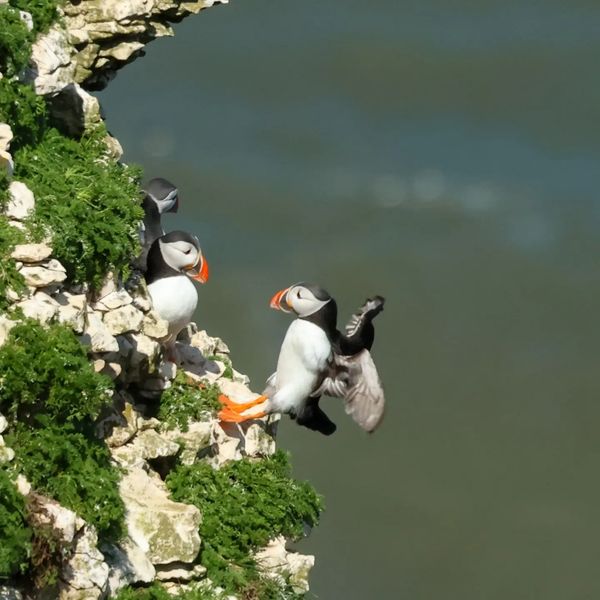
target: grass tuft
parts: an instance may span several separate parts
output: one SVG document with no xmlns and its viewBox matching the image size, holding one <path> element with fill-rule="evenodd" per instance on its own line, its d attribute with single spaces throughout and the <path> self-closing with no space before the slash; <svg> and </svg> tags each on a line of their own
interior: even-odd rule
<svg viewBox="0 0 600 600">
<path fill-rule="evenodd" d="M 107 131 L 101 126 L 84 134 L 80 140 L 68 138 L 55 129 L 48 129 L 38 146 L 21 148 L 15 155 L 15 178 L 25 182 L 34 193 L 36 200 L 36 222 L 52 232 L 54 255 L 66 268 L 70 280 L 77 283 L 89 282 L 93 287 L 99 286 L 108 271 L 113 270 L 127 276 L 130 259 L 139 253 L 139 223 L 143 217 L 139 188 L 140 170 L 109 160 L 104 139 Z"/>
<path fill-rule="evenodd" d="M 78 432 L 70 425 L 53 425 L 33 430 L 22 424 L 17 424 L 7 437 L 8 446 L 18 449 L 13 463 L 15 468 L 25 475 L 35 490 L 56 500 L 62 505 L 72 510 L 96 527 L 100 536 L 113 540 L 119 539 L 124 531 L 124 506 L 118 491 L 120 472 L 111 465 L 109 451 L 104 442 Z"/>
<path fill-rule="evenodd" d="M 218 398 L 220 391 L 216 384 L 206 385 L 202 388 L 188 383 L 182 370 L 180 370 L 170 388 L 162 394 L 158 416 L 167 430 L 178 428 L 182 431 L 187 431 L 191 421 L 197 421 L 209 415 L 215 414 L 221 407 Z"/>
<path fill-rule="evenodd" d="M 28 567 L 28 561 L 31 549 L 32 532 L 26 521 L 26 507 L 24 498 L 18 492 L 6 469 L 0 468 L 0 582 L 19 573 L 24 573 Z"/>
<path fill-rule="evenodd" d="M 6 78 L 11 78 L 15 77 L 27 66 L 31 51 L 31 43 L 34 37 L 20 17 L 18 10 L 7 4 L 2 4 L 0 7 L 0 70 Z"/>
<path fill-rule="evenodd" d="M 289 589 L 286 596 L 271 596 L 272 582 L 262 581 L 251 554 L 255 550 L 266 545 L 271 539 L 279 535 L 294 539 L 302 538 L 307 525 L 311 527 L 317 523 L 322 507 L 322 500 L 308 483 L 291 479 L 289 461 L 286 453 L 278 452 L 272 457 L 256 462 L 246 459 L 228 464 L 217 470 L 206 464 L 199 463 L 189 466 L 179 466 L 168 475 L 166 482 L 174 500 L 193 504 L 201 510 L 203 517 L 199 532 L 203 543 L 199 561 L 207 568 L 209 577 L 217 584 L 232 592 L 244 594 L 259 589 L 263 599 L 290 597 Z"/>
<path fill-rule="evenodd" d="M 112 384 L 108 378 L 94 371 L 83 348 L 69 327 L 56 324 L 46 328 L 37 321 L 29 319 L 13 327 L 6 342 L 0 349 L 0 412 L 14 421 L 21 421 L 35 426 L 49 422 L 57 424 L 73 423 L 79 425 L 90 424 L 99 414 L 101 409 L 109 399 L 108 393 Z"/>
</svg>

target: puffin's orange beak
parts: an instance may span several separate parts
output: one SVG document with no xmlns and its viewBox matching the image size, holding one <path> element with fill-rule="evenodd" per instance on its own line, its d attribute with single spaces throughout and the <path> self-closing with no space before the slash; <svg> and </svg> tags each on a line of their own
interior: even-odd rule
<svg viewBox="0 0 600 600">
<path fill-rule="evenodd" d="M 202 254 L 200 254 L 198 262 L 195 264 L 185 268 L 186 274 L 193 279 L 202 283 L 207 283 L 209 276 L 209 271 L 208 264 Z"/>
<path fill-rule="evenodd" d="M 289 287 L 279 291 L 271 298 L 270 303 L 270 307 L 277 310 L 281 310 L 285 312 L 291 312 L 291 307 L 287 301 L 287 293 L 290 289 Z"/>
</svg>

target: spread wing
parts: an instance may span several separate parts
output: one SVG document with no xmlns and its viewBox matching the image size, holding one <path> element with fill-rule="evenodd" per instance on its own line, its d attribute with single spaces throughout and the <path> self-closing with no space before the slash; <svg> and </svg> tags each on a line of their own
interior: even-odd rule
<svg viewBox="0 0 600 600">
<path fill-rule="evenodd" d="M 385 400 L 382 384 L 370 353 L 366 348 L 360 352 L 351 356 L 334 355 L 329 372 L 319 387 L 310 395 L 316 397 L 323 394 L 344 399 L 346 413 L 350 415 L 359 426 L 368 432 L 375 431 L 384 416 Z"/>
</svg>

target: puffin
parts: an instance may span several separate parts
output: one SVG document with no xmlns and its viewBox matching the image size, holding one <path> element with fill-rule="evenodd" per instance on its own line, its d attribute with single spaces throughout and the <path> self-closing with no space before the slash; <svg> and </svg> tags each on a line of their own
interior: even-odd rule
<svg viewBox="0 0 600 600">
<path fill-rule="evenodd" d="M 136 262 L 136 267 L 143 272 L 146 270 L 148 253 L 154 241 L 165 233 L 161 224 L 161 215 L 166 212 L 177 212 L 179 203 L 178 191 L 176 186 L 164 178 L 154 178 L 148 182 L 143 190 L 144 196 L 142 203 L 142 207 L 144 211 L 144 218 L 140 227 L 140 242 L 142 247 L 142 251 Z"/>
<path fill-rule="evenodd" d="M 238 423 L 276 413 L 286 413 L 300 425 L 329 436 L 336 430 L 336 426 L 318 405 L 321 395 L 343 398 L 346 412 L 368 433 L 377 428 L 383 417 L 385 402 L 382 384 L 370 353 L 374 340 L 373 319 L 383 310 L 385 299 L 379 295 L 369 298 L 352 317 L 342 333 L 337 329 L 337 304 L 331 295 L 319 285 L 303 282 L 295 284 L 276 293 L 270 300 L 271 308 L 295 314 L 297 318 L 289 326 L 280 350 L 276 371 L 267 381 L 267 386 L 262 395 L 249 402 L 239 404 L 222 394 L 219 399 L 223 407 L 219 413 L 221 421 Z M 247 415 L 246 410 L 262 404 L 261 411 Z"/>
<path fill-rule="evenodd" d="M 147 258 L 147 268 L 145 276 L 148 291 L 154 308 L 161 318 L 169 322 L 168 337 L 163 341 L 167 351 L 167 359 L 173 362 L 177 362 L 175 343 L 178 334 L 191 320 L 198 301 L 198 295 L 192 279 L 202 283 L 207 282 L 209 277 L 208 264 L 202 253 L 197 237 L 183 231 L 174 231 L 158 237 L 150 247 Z"/>
</svg>

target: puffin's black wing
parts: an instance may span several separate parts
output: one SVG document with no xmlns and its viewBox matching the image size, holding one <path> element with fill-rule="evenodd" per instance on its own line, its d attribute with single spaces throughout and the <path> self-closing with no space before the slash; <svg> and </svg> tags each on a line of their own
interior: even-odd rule
<svg viewBox="0 0 600 600">
<path fill-rule="evenodd" d="M 334 353 L 330 370 L 319 387 L 311 396 L 317 397 L 323 394 L 344 399 L 345 410 L 361 428 L 368 432 L 375 431 L 384 416 L 385 402 L 383 387 L 373 360 L 368 349 L 364 349 L 353 356 L 346 356 Z"/>
<path fill-rule="evenodd" d="M 345 335 L 340 334 L 339 341 L 339 350 L 342 355 L 353 355 L 365 348 L 369 351 L 373 345 L 374 337 L 374 327 L 372 321 L 384 308 L 385 299 L 380 296 L 375 296 L 366 300 L 364 304 L 354 313 L 345 327 Z"/>
</svg>

